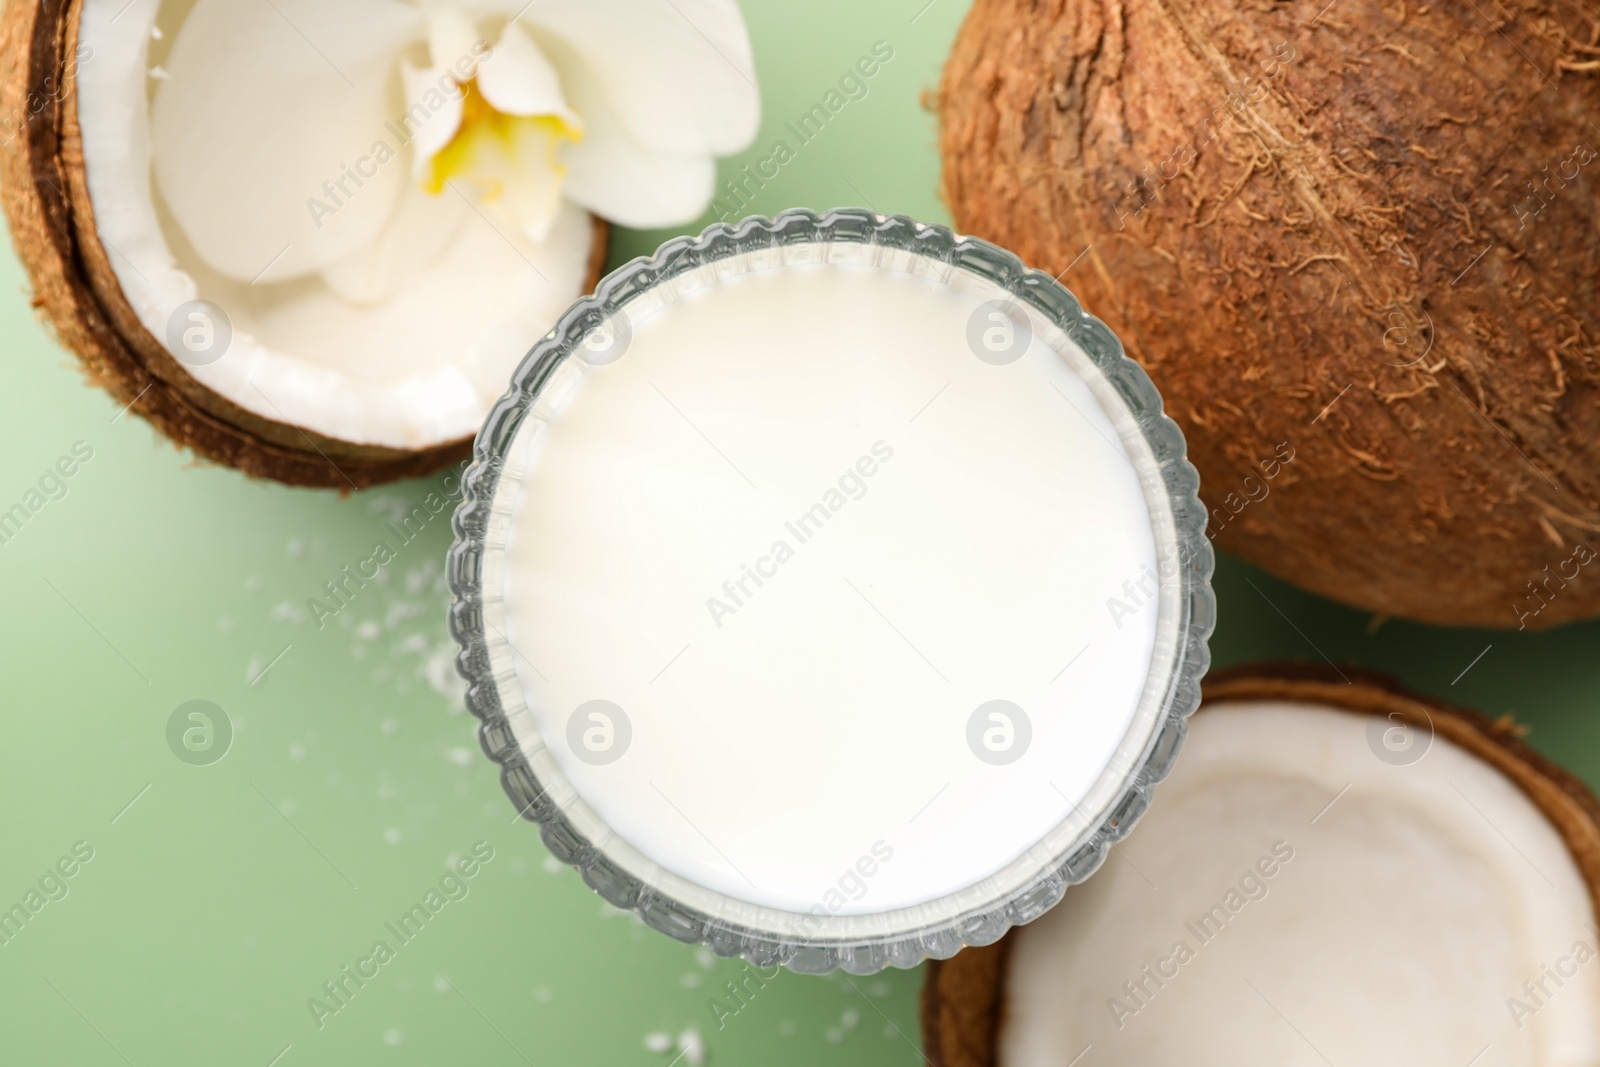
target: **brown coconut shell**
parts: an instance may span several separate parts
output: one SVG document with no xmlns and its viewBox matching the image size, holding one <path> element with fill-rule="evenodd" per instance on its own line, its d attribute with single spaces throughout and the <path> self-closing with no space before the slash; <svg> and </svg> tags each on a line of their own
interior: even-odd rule
<svg viewBox="0 0 1600 1067">
<path fill-rule="evenodd" d="M 1312 704 L 1364 716 L 1397 716 L 1411 727 L 1448 740 L 1503 773 L 1539 808 L 1563 838 L 1589 889 L 1591 907 L 1600 915 L 1600 802 L 1582 781 L 1522 743 L 1517 727 L 1508 717 L 1498 720 L 1405 690 L 1393 678 L 1348 667 L 1337 670 L 1299 665 L 1245 665 L 1214 672 L 1205 680 L 1200 715 L 1210 706 L 1222 703 L 1287 701 Z M 1015 929 L 992 945 L 965 949 L 947 960 L 927 963 L 921 999 L 921 1017 L 924 1052 L 932 1067 L 996 1067 L 1004 1011 L 1007 963 Z"/>
<path fill-rule="evenodd" d="M 41 310 L 63 345 L 76 354 L 88 378 L 176 443 L 211 461 L 286 484 L 347 490 L 427 475 L 470 455 L 471 437 L 420 450 L 406 450 L 347 442 L 253 414 L 205 388 L 145 328 L 122 293 L 95 226 L 93 206 L 88 195 L 77 112 L 73 56 L 77 48 L 81 0 L 10 0 L 0 12 L 0 115 L 9 119 L 0 148 L 0 195 L 17 252 L 32 281 L 34 306 Z M 591 291 L 601 276 L 609 241 L 609 226 L 597 217 L 585 288 Z"/>
<path fill-rule="evenodd" d="M 1600 614 L 1600 567 L 1585 568 L 1600 520 L 1600 213 L 1588 184 L 1600 137 L 1600 19 L 1593 7 L 1537 0 L 1421 2 L 1392 0 L 974 0 L 938 89 L 944 195 L 959 229 L 998 242 L 1061 279 L 1148 370 L 1186 434 L 1218 544 L 1284 579 L 1365 610 L 1441 624 L 1536 628 Z M 1296 457 L 1277 471 L 1280 444 Z"/>
</svg>

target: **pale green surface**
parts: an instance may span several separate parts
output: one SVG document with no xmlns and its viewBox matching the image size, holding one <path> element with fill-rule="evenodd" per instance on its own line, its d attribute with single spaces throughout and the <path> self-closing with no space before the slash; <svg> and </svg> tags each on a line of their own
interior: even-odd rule
<svg viewBox="0 0 1600 1067">
<path fill-rule="evenodd" d="M 782 975 L 719 1032 L 705 1001 L 735 971 L 610 911 L 519 822 L 475 740 L 474 721 L 428 684 L 425 667 L 449 667 L 439 568 L 450 537 L 442 516 L 346 612 L 352 626 L 323 629 L 291 617 L 342 566 L 365 556 L 392 501 L 419 502 L 429 483 L 348 497 L 255 484 L 228 470 L 197 468 L 81 379 L 30 315 L 20 270 L 8 255 L 0 264 L 6 380 L 0 391 L 0 509 L 12 504 L 79 439 L 96 455 L 0 554 L 7 723 L 0 773 L 0 902 L 10 905 L 77 840 L 91 842 L 96 856 L 0 955 L 0 1063 L 117 1064 L 315 1064 L 668 1064 L 642 1046 L 645 1033 L 700 1028 L 714 1064 L 915 1063 L 917 973 L 891 972 L 865 980 Z M 862 101 L 852 103 L 756 197 L 752 211 L 856 203 L 939 221 L 934 122 L 921 108 L 963 10 L 959 0 L 897 2 L 779 4 L 746 2 L 765 99 L 767 127 L 741 163 L 767 156 L 787 121 L 819 100 L 846 67 L 881 38 L 897 51 Z M 1541 636 L 1448 632 L 1392 622 L 1368 637 L 1364 618 L 1224 562 L 1218 660 L 1327 656 L 1390 669 L 1422 689 L 1534 723 L 1533 742 L 1589 777 L 1600 775 L 1594 625 Z M 305 1002 L 442 875 L 447 857 L 483 838 L 497 850 L 463 901 L 451 904 L 319 1032 Z M 166 748 L 165 723 L 178 704 L 201 697 L 224 707 L 239 731 L 226 758 L 211 767 L 185 766 Z M 652 249 L 661 235 L 623 234 L 612 262 Z M 1450 681 L 1491 641 L 1494 647 L 1453 688 Z M 254 687 L 247 682 L 287 646 L 288 650 Z M 380 633 L 362 641 L 354 624 L 372 622 Z"/>
</svg>

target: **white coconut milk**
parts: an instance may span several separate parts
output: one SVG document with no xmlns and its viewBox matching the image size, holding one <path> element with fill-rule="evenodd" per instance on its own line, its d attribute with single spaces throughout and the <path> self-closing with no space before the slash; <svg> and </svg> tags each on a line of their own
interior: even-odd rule
<svg viewBox="0 0 1600 1067">
<path fill-rule="evenodd" d="M 765 908 L 856 915 L 906 908 L 968 887 L 1015 863 L 1087 799 L 1102 805 L 1121 785 L 1103 775 L 1136 724 L 1158 635 L 1157 535 L 1171 515 L 1153 515 L 1135 468 L 1153 469 L 1141 439 L 1126 447 L 1127 412 L 1096 400 L 1089 361 L 1037 315 L 1019 359 L 992 358 L 1016 336 L 980 306 L 993 296 L 875 267 L 834 265 L 786 268 L 722 279 L 637 316 L 624 354 L 579 376 L 573 360 L 523 431 L 530 464 L 513 503 L 504 579 L 507 631 L 530 712 L 512 718 L 527 751 L 545 744 L 578 798 L 635 850 L 689 882 Z"/>
</svg>

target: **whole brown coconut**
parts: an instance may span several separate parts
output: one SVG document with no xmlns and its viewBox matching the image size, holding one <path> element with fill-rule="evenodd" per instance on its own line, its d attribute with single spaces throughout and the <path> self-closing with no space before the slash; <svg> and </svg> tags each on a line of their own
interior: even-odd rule
<svg viewBox="0 0 1600 1067">
<path fill-rule="evenodd" d="M 34 285 L 33 302 L 52 324 L 62 344 L 77 355 L 88 378 L 178 444 L 211 461 L 288 484 L 349 490 L 428 474 L 470 455 L 471 438 L 414 451 L 345 442 L 250 413 L 203 387 L 141 323 L 120 288 L 97 232 L 86 182 L 75 92 L 75 54 L 82 0 L 9 0 L 0 11 L 0 115 L 11 119 L 0 142 L 0 195 L 18 254 Z M 591 290 L 599 278 L 608 245 L 609 227 L 597 217 L 586 286 Z"/>
<path fill-rule="evenodd" d="M 1519 739 L 1517 728 L 1509 719 L 1493 721 L 1475 711 L 1457 708 L 1404 690 L 1390 678 L 1349 667 L 1339 670 L 1279 664 L 1241 666 L 1214 673 L 1206 679 L 1200 715 L 1219 703 L 1282 702 L 1303 703 L 1365 716 L 1379 716 L 1453 743 L 1505 775 L 1543 813 L 1563 840 L 1588 887 L 1591 904 L 1600 913 L 1600 803 L 1580 780 L 1535 752 Z M 924 1052 L 930 1067 L 996 1067 L 1006 1006 L 1006 987 L 1010 950 L 1022 929 L 1014 929 L 994 944 L 967 948 L 948 960 L 930 962 L 926 967 L 920 1010 Z"/>
<path fill-rule="evenodd" d="M 975 0 L 939 88 L 944 193 L 959 228 L 1005 245 L 1064 280 L 1149 371 L 1186 434 L 1219 545 L 1287 580 L 1362 609 L 1442 624 L 1540 628 L 1600 613 L 1600 567 L 1591 568 L 1600 494 L 1600 234 L 1590 172 L 1600 144 L 1600 8 L 1532 0 L 1409 3 L 1405 0 Z"/>
</svg>

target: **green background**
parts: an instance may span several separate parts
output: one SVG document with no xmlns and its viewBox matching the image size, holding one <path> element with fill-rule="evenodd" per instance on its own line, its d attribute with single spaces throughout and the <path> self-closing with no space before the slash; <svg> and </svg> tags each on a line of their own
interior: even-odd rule
<svg viewBox="0 0 1600 1067">
<path fill-rule="evenodd" d="M 82 381 L 72 361 L 34 320 L 21 270 L 8 254 L 0 263 L 0 329 L 7 362 L 0 398 L 0 510 L 16 502 L 79 440 L 95 455 L 0 553 L 6 727 L 0 757 L 0 906 L 18 901 L 75 842 L 88 841 L 95 855 L 0 953 L 0 1062 L 145 1065 L 668 1064 L 675 1054 L 647 1050 L 646 1034 L 700 1030 L 712 1064 L 917 1063 L 916 971 L 857 978 L 781 975 L 719 1031 L 706 1000 L 739 966 L 677 943 L 604 905 L 515 816 L 462 708 L 445 621 L 442 561 L 451 537 L 441 516 L 326 630 L 304 618 L 304 601 L 372 544 L 391 509 L 414 506 L 436 481 L 349 495 L 286 489 L 192 462 Z M 830 0 L 800 4 L 746 0 L 766 118 L 755 145 L 722 171 L 769 156 L 787 121 L 807 111 L 880 39 L 896 53 L 856 100 L 757 193 L 751 211 L 857 204 L 941 222 L 934 120 L 923 107 L 965 8 L 959 0 Z M 1593 781 L 1600 780 L 1600 666 L 1592 655 L 1594 624 L 1541 635 L 1453 631 L 1371 620 L 1222 559 L 1215 660 L 1330 659 L 1387 670 L 1419 689 L 1532 724 L 1531 743 Z M 448 860 L 483 839 L 496 850 L 463 899 L 450 905 L 319 1031 L 305 1001 L 386 933 L 382 928 L 436 883 Z M 186 766 L 167 748 L 166 723 L 178 705 L 199 698 L 221 705 L 237 731 L 226 758 L 208 767 Z M 612 264 L 651 250 L 665 234 L 618 233 Z"/>
</svg>

